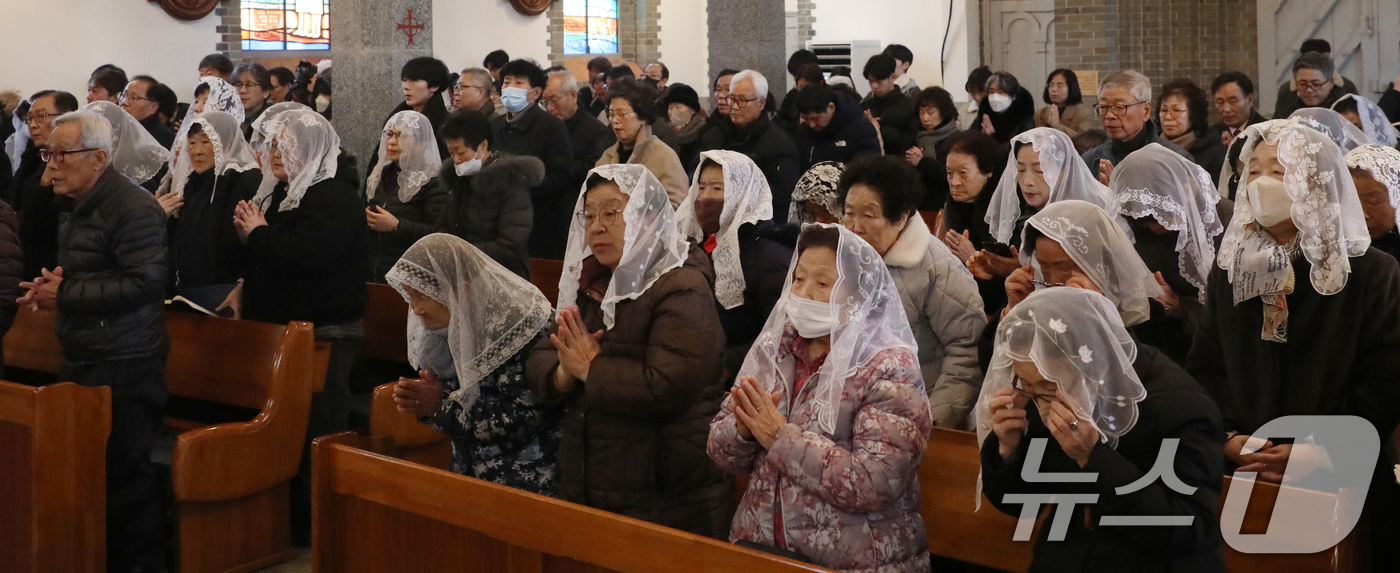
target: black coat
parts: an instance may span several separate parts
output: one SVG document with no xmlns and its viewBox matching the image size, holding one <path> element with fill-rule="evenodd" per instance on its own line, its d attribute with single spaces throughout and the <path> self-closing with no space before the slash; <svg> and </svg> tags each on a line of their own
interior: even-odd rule
<svg viewBox="0 0 1400 573">
<path fill-rule="evenodd" d="M 769 184 L 773 196 L 774 222 L 781 224 L 786 221 L 793 189 L 801 175 L 796 148 L 791 138 L 780 128 L 764 116 L 760 118 L 745 129 L 739 129 L 727 118 L 718 118 L 702 137 L 702 151 L 720 149 L 736 151 L 749 156 L 761 170 Z"/>
<path fill-rule="evenodd" d="M 365 280 L 384 283 L 386 274 L 410 246 L 419 238 L 431 232 L 446 206 L 448 192 L 429 179 L 406 203 L 399 199 L 398 166 L 394 164 L 383 169 L 372 203 L 380 206 L 396 217 L 400 223 L 395 230 L 387 232 L 369 231 L 371 268 Z M 447 160 L 446 167 L 451 168 L 453 163 Z"/>
<path fill-rule="evenodd" d="M 63 279 L 58 288 L 57 333 L 66 367 L 83 366 L 98 362 L 163 357 L 168 349 L 163 307 L 167 276 L 165 212 L 155 198 L 109 166 L 80 205 L 64 199 L 59 236 L 58 264 L 63 267 Z"/>
<path fill-rule="evenodd" d="M 1133 333 L 1140 342 L 1156 347 L 1177 363 L 1184 364 L 1199 322 L 1202 308 L 1199 298 L 1199 290 L 1182 276 L 1180 270 L 1179 253 L 1175 250 L 1178 232 L 1172 231 L 1159 235 L 1141 225 L 1133 223 L 1134 247 L 1150 271 L 1162 273 L 1163 278 L 1179 298 L 1182 317 L 1178 318 L 1167 314 L 1165 308 L 1156 299 L 1149 299 L 1150 315 L 1148 320 L 1132 328 Z"/>
<path fill-rule="evenodd" d="M 993 111 L 988 99 L 984 96 L 979 103 L 979 112 L 970 126 L 970 130 L 982 130 L 983 117 L 990 117 L 994 130 L 992 137 L 1002 144 L 1007 144 L 1016 136 L 1035 127 L 1035 101 L 1033 97 L 1023 86 L 1017 92 L 1010 106 L 1002 112 Z"/>
<path fill-rule="evenodd" d="M 1394 85 L 1390 85 L 1385 91 L 1377 103 L 1377 104 L 1384 112 L 1391 123 L 1400 122 L 1400 91 L 1396 90 Z"/>
<path fill-rule="evenodd" d="M 1287 119 L 1294 111 L 1306 107 L 1295 90 L 1291 80 L 1279 86 L 1275 102 L 1275 110 L 1272 119 Z M 1347 94 L 1357 94 L 1358 90 L 1351 80 L 1343 78 L 1341 84 L 1335 83 L 1335 78 L 1340 76 L 1334 76 L 1333 88 L 1319 107 L 1330 108 L 1338 99 Z"/>
<path fill-rule="evenodd" d="M 883 141 L 884 153 L 891 156 L 904 157 L 905 152 L 915 145 L 916 137 L 921 126 L 918 111 L 915 107 L 912 100 L 907 97 L 904 92 L 896 87 L 883 97 L 877 97 L 872 94 L 867 95 L 862 102 L 862 108 L 869 111 L 872 116 L 880 120 L 880 131 Z"/>
<path fill-rule="evenodd" d="M 0 336 L 9 330 L 18 311 L 16 299 L 25 294 L 18 284 L 22 281 L 30 281 L 33 277 L 23 277 L 23 256 L 18 234 L 18 215 L 8 203 L 0 201 Z"/>
<path fill-rule="evenodd" d="M 453 165 L 446 163 L 434 183 L 446 197 L 446 203 L 432 229 L 423 229 L 414 240 L 432 232 L 445 232 L 466 240 L 497 262 L 523 278 L 530 279 L 530 255 L 527 248 L 534 218 L 529 189 L 543 181 L 545 170 L 543 163 L 534 157 L 515 157 L 492 155 L 476 175 L 465 177 L 457 175 Z"/>
<path fill-rule="evenodd" d="M 1217 511 L 1223 476 L 1222 430 L 1219 410 L 1198 384 L 1179 367 L 1154 348 L 1139 344 L 1134 369 L 1147 393 L 1139 404 L 1137 424 L 1119 439 L 1116 449 L 1099 441 L 1083 469 L 1062 450 L 1033 405 L 1026 406 L 1029 429 L 1009 462 L 1002 462 L 996 433 L 989 434 L 982 446 L 982 486 L 987 497 L 1002 512 L 1018 517 L 1023 505 L 1001 503 L 1004 495 L 1037 493 L 1098 494 L 1097 502 L 1089 506 L 1092 527 L 1085 527 L 1085 505 L 1074 505 L 1064 541 L 1048 541 L 1050 520 L 1038 532 L 1030 571 L 1034 573 L 1063 572 L 1225 572 Z M 1160 478 L 1130 494 L 1119 496 L 1114 489 L 1132 484 L 1152 469 L 1165 439 L 1179 439 L 1173 466 L 1175 475 L 1195 492 L 1187 496 L 1173 490 Z M 1028 483 L 1020 477 L 1032 439 L 1047 439 L 1041 472 L 1098 473 L 1093 483 Z M 1101 526 L 1098 518 L 1105 516 L 1193 516 L 1190 526 Z M 1056 505 L 1054 520 L 1068 505 Z"/>
<path fill-rule="evenodd" d="M 57 266 L 58 254 L 59 207 L 51 186 L 42 185 L 40 180 L 47 165 L 40 159 L 38 147 L 31 143 L 21 156 L 21 164 L 14 177 L 12 203 L 19 216 L 19 239 L 24 251 L 24 275 L 30 279 L 40 276 L 40 269 L 52 269 Z"/>
<path fill-rule="evenodd" d="M 574 178 L 574 154 L 568 129 L 561 120 L 537 106 L 530 106 L 512 123 L 506 113 L 491 119 L 494 149 L 510 155 L 531 156 L 541 160 L 545 168 L 544 181 L 531 188 L 534 218 L 529 248 L 531 256 L 539 258 L 562 259 L 567 242 L 567 234 L 581 185 Z"/>
<path fill-rule="evenodd" d="M 262 179 L 261 170 L 251 169 L 242 173 L 229 169 L 215 181 L 213 169 L 202 174 L 192 173 L 184 189 L 184 203 L 177 215 L 169 218 L 170 263 L 173 287 L 196 287 L 233 284 L 242 276 L 246 247 L 239 238 L 233 222 L 234 207 L 241 201 L 250 200 L 255 196 Z"/>
<path fill-rule="evenodd" d="M 1195 140 L 1186 150 L 1192 157 L 1193 162 L 1208 173 L 1212 182 L 1218 185 L 1218 180 L 1227 155 L 1227 150 L 1220 138 L 1218 132 L 1208 129 L 1198 135 Z"/>
<path fill-rule="evenodd" d="M 1248 127 L 1268 120 L 1256 109 L 1250 108 L 1250 116 L 1241 130 Z M 1216 123 L 1210 127 L 1209 137 L 1213 137 L 1217 140 L 1221 140 L 1221 134 L 1229 131 L 1229 127 L 1222 123 Z M 1213 174 L 1218 177 L 1218 173 Z"/>
<path fill-rule="evenodd" d="M 581 188 L 589 171 L 593 168 L 604 152 L 616 142 L 616 136 L 614 132 L 595 117 L 580 109 L 568 120 L 564 122 L 570 137 L 573 155 L 570 172 L 570 177 L 574 188 Z"/>
<path fill-rule="evenodd" d="M 242 310 L 245 319 L 283 324 L 293 320 L 311 321 L 316 327 L 353 323 L 363 318 L 367 299 L 366 277 L 369 269 L 368 230 L 363 201 L 356 188 L 336 178 L 314 184 L 306 192 L 297 208 L 286 211 L 277 210 L 287 191 L 287 183 L 279 183 L 267 203 L 265 216 L 268 224 L 254 229 L 247 238 L 248 256 L 245 265 Z"/>
<path fill-rule="evenodd" d="M 999 171 L 992 174 L 985 183 L 979 196 L 972 203 L 960 203 L 953 200 L 950 194 L 943 206 L 943 226 L 946 230 L 961 234 L 965 231 L 974 248 L 981 249 L 985 244 L 997 242 L 985 220 L 985 216 L 1001 175 Z M 987 279 L 975 279 L 983 302 L 984 310 L 988 315 L 999 316 L 1000 310 L 1008 303 L 1004 283 L 1005 277 L 994 277 Z M 940 240 L 944 237 L 936 237 Z"/>
<path fill-rule="evenodd" d="M 739 230 L 739 254 L 745 281 L 744 304 L 733 309 L 726 309 L 717 303 L 720 322 L 726 337 L 725 368 L 730 377 L 737 375 L 752 343 L 761 332 L 773 309 L 783 293 L 789 266 L 792 262 L 793 250 L 770 237 L 781 229 L 770 221 L 763 221 L 756 224 L 743 225 Z"/>
<path fill-rule="evenodd" d="M 176 134 L 165 124 L 160 121 L 159 113 L 155 113 L 139 122 L 160 144 L 164 148 L 169 149 L 172 147 Z"/>
<path fill-rule="evenodd" d="M 796 126 L 794 139 L 799 155 L 799 169 L 804 173 L 817 163 L 824 161 L 847 163 L 858 157 L 881 154 L 879 135 L 873 124 L 865 118 L 860 103 L 851 97 L 838 93 L 836 97 L 836 110 L 827 126 L 820 130 L 814 130 L 804 124 Z"/>
</svg>

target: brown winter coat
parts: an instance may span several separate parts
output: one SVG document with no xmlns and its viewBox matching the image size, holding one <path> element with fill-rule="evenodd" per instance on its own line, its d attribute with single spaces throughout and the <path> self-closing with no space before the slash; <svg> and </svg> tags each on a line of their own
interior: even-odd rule
<svg viewBox="0 0 1400 573">
<path fill-rule="evenodd" d="M 627 161 L 620 161 L 619 148 L 623 143 L 619 140 L 606 150 L 596 163 L 595 167 L 613 164 L 639 164 L 644 166 L 655 176 L 665 189 L 673 207 L 677 207 L 687 197 L 689 186 L 689 179 L 677 153 L 654 134 L 652 126 L 644 126 L 638 134 L 632 153 Z"/>
</svg>

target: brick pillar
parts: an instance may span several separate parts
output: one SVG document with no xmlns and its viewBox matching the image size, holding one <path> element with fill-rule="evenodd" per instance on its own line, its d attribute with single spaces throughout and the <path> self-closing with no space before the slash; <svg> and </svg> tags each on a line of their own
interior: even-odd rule
<svg viewBox="0 0 1400 573">
<path fill-rule="evenodd" d="M 546 12 L 550 37 L 548 41 L 550 66 L 563 66 L 565 61 L 564 46 L 563 2 L 556 1 L 551 3 Z"/>
<path fill-rule="evenodd" d="M 223 53 L 229 57 L 236 65 L 240 63 L 243 57 L 241 47 L 241 25 L 240 4 L 239 0 L 223 0 L 215 9 L 214 14 L 219 18 L 215 31 L 221 36 L 215 47 L 215 51 Z"/>
<path fill-rule="evenodd" d="M 769 92 L 780 98 L 787 91 L 786 56 L 786 14 L 783 0 L 708 0 L 709 70 L 711 79 L 719 71 L 726 68 L 757 70 L 765 76 L 769 84 Z"/>
<path fill-rule="evenodd" d="M 805 43 L 815 36 L 815 32 L 814 28 L 815 18 L 813 14 L 815 7 L 815 0 L 798 0 L 797 4 L 798 22 L 798 35 L 799 49 L 805 48 Z"/>
</svg>

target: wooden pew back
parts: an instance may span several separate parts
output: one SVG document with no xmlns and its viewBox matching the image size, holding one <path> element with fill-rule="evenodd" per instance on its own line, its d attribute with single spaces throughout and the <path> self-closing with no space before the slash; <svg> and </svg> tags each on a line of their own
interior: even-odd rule
<svg viewBox="0 0 1400 573">
<path fill-rule="evenodd" d="M 261 410 L 270 398 L 274 360 L 287 327 L 281 325 L 206 316 L 192 313 L 166 312 L 166 325 L 172 348 L 167 361 L 167 384 L 171 394 L 191 398 Z"/>
<path fill-rule="evenodd" d="M 105 534 L 105 448 L 111 425 L 111 389 L 106 387 L 86 388 L 70 383 L 33 387 L 0 381 L 0 509 L 0 560 L 4 570 L 20 573 L 97 573 L 106 571 Z"/>
<path fill-rule="evenodd" d="M 557 304 L 559 282 L 563 269 L 563 261 L 544 259 L 531 259 L 531 281 L 545 296 L 551 304 Z"/>
<path fill-rule="evenodd" d="M 49 312 L 33 312 L 25 305 L 21 305 L 14 322 L 3 338 L 4 365 L 40 372 L 57 374 L 61 368 L 61 354 L 60 347 L 56 334 L 56 314 Z"/>
<path fill-rule="evenodd" d="M 313 565 L 318 573 L 396 572 L 627 573 L 691 573 L 710 572 L 779 573 L 824 572 L 828 570 L 636 520 L 364 451 L 372 440 L 349 432 L 317 439 L 313 451 L 314 494 Z"/>
<path fill-rule="evenodd" d="M 375 388 L 370 406 L 370 438 L 384 441 L 382 445 L 377 444 L 375 449 L 393 457 L 434 468 L 447 469 L 451 462 L 452 444 L 445 435 L 418 421 L 416 416 L 398 410 L 393 399 L 393 390 L 396 383 L 388 383 Z"/>
<path fill-rule="evenodd" d="M 390 285 L 376 283 L 368 283 L 368 299 L 364 321 L 365 335 L 358 349 L 359 357 L 407 363 L 406 330 L 409 307 L 400 294 Z"/>
</svg>

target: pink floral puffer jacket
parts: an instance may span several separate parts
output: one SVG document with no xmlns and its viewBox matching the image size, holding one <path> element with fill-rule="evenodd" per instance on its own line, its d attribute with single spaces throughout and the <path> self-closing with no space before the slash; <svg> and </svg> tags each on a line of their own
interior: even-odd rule
<svg viewBox="0 0 1400 573">
<path fill-rule="evenodd" d="M 926 532 L 920 514 L 918 470 L 933 425 L 916 355 L 906 349 L 891 349 L 880 352 L 845 382 L 834 436 L 820 433 L 809 401 L 820 374 L 813 374 L 800 391 L 786 425 L 780 429 L 770 451 L 738 435 L 731 399 L 727 398 L 710 428 L 707 453 L 722 468 L 733 475 L 751 473 L 751 480 L 731 526 L 730 541 L 744 540 L 774 546 L 774 505 L 780 503 L 787 549 L 810 557 L 815 564 L 847 572 L 874 573 L 927 573 L 930 567 Z"/>
</svg>

